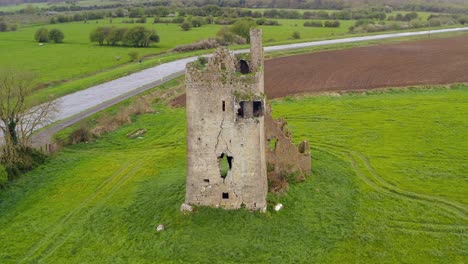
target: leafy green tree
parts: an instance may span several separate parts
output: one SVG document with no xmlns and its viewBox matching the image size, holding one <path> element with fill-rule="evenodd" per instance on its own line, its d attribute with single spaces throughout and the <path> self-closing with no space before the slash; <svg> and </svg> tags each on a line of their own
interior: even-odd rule
<svg viewBox="0 0 468 264">
<path fill-rule="evenodd" d="M 157 31 L 151 30 L 149 30 L 141 26 L 140 26 L 135 27 L 130 29 L 126 32 L 124 40 L 126 44 L 136 47 L 147 47 L 153 42 L 159 42 L 159 37 L 156 32 Z"/>
<path fill-rule="evenodd" d="M 238 35 L 246 39 L 248 43 L 249 41 L 250 43 L 250 28 L 254 27 L 256 26 L 256 22 L 253 19 L 249 18 L 247 19 L 238 20 L 230 27 L 230 31 L 237 35 Z"/>
<path fill-rule="evenodd" d="M 40 28 L 36 31 L 35 36 L 35 40 L 39 42 L 48 42 L 48 29 L 44 28 Z"/>
<path fill-rule="evenodd" d="M 123 42 L 124 41 L 125 33 L 126 33 L 128 29 L 126 28 L 118 28 L 112 27 L 105 40 L 106 40 L 107 44 L 114 45 L 112 46 L 118 45 L 119 42 Z"/>
<path fill-rule="evenodd" d="M 64 34 L 61 30 L 57 29 L 53 29 L 49 32 L 48 36 L 49 40 L 54 41 L 56 43 L 62 43 L 64 38 Z"/>
<path fill-rule="evenodd" d="M 100 44 L 98 45 L 103 45 L 103 44 L 106 39 L 108 35 L 111 30 L 111 28 L 107 27 L 99 27 L 95 29 L 90 33 L 90 40 L 93 42 L 97 42 Z"/>
<path fill-rule="evenodd" d="M 120 9 L 117 9 L 115 14 L 116 14 L 117 17 L 124 17 L 125 15 L 124 10 L 122 8 L 118 8 Z"/>
</svg>

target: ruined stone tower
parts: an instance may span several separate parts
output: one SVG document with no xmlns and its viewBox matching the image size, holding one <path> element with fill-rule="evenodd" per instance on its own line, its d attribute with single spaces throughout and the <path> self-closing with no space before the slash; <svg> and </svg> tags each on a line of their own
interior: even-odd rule
<svg viewBox="0 0 468 264">
<path fill-rule="evenodd" d="M 186 77 L 187 109 L 187 186 L 185 204 L 219 207 L 233 209 L 244 207 L 254 210 L 266 208 L 266 195 L 268 190 L 265 145 L 265 129 L 264 118 L 265 110 L 263 56 L 263 50 L 261 42 L 261 30 L 253 28 L 250 32 L 250 54 L 237 57 L 225 48 L 219 48 L 212 57 L 205 61 L 201 59 L 187 66 Z"/>
<path fill-rule="evenodd" d="M 297 148 L 291 141 L 292 136 L 285 120 L 276 121 L 271 117 L 264 93 L 263 49 L 261 42 L 261 30 L 253 28 L 250 32 L 250 54 L 236 56 L 224 48 L 219 48 L 211 58 L 199 60 L 188 65 L 186 73 L 187 139 L 187 175 L 186 198 L 181 210 L 189 210 L 190 205 L 200 205 L 235 209 L 245 207 L 252 210 L 265 210 L 268 187 L 273 192 L 280 191 L 288 186 L 288 179 L 303 180 L 310 173 L 311 165 L 308 141 L 302 141 Z"/>
</svg>

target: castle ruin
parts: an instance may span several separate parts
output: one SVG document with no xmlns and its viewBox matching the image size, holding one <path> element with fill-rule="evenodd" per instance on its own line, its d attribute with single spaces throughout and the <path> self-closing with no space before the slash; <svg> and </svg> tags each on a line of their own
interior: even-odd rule
<svg viewBox="0 0 468 264">
<path fill-rule="evenodd" d="M 250 54 L 236 56 L 225 48 L 219 48 L 207 61 L 201 59 L 187 65 L 186 75 L 187 141 L 187 184 L 185 204 L 191 205 L 219 207 L 230 209 L 247 208 L 253 210 L 265 210 L 267 205 L 266 200 L 269 184 L 269 180 L 273 181 L 285 173 L 294 173 L 303 179 L 310 171 L 310 158 L 307 142 L 302 142 L 298 148 L 291 143 L 290 135 L 285 129 L 287 124 L 283 121 L 274 121 L 270 115 L 264 92 L 263 48 L 261 43 L 262 33 L 260 29 L 251 29 L 250 34 Z"/>
</svg>

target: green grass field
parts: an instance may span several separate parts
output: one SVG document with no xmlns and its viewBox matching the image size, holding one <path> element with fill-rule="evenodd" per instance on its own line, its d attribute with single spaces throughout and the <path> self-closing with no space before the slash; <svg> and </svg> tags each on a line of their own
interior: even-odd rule
<svg viewBox="0 0 468 264">
<path fill-rule="evenodd" d="M 136 51 L 142 56 L 166 52 L 178 45 L 187 44 L 211 37 L 215 37 L 221 26 L 217 25 L 205 25 L 200 28 L 194 28 L 187 32 L 182 31 L 178 24 L 157 24 L 153 25 L 149 18 L 146 27 L 155 29 L 161 37 L 161 42 L 148 48 L 116 47 L 102 46 L 89 42 L 89 33 L 94 29 L 100 26 L 133 27 L 140 24 L 121 24 L 122 19 L 113 19 L 112 24 L 108 20 L 92 21 L 88 23 L 78 22 L 50 25 L 45 25 L 47 29 L 57 28 L 62 30 L 65 35 L 65 42 L 61 44 L 47 44 L 40 46 L 34 40 L 34 34 L 40 26 L 33 26 L 23 27 L 17 32 L 6 32 L 0 34 L 0 49 L 8 52 L 0 52 L 0 66 L 14 66 L 26 70 L 34 71 L 38 76 L 38 83 L 46 83 L 79 78 L 91 73 L 121 65 L 129 62 L 128 52 Z M 264 26 L 264 41 L 270 43 L 278 43 L 288 41 L 291 37 L 292 31 L 300 31 L 302 39 L 318 39 L 345 34 L 353 22 L 349 21 L 343 21 L 343 25 L 339 28 L 334 29 L 326 28 L 307 28 L 302 26 L 304 20 L 280 20 L 282 26 L 275 27 L 269 26 Z"/>
<path fill-rule="evenodd" d="M 468 123 L 467 118 L 468 86 L 459 85 L 448 89 L 444 88 L 379 91 L 362 94 L 292 98 L 271 101 L 274 116 L 287 118 L 296 141 L 309 139 L 312 149 L 312 174 L 305 182 L 292 185 L 285 196 L 269 197 L 270 201 L 280 201 L 285 207 L 281 212 L 255 213 L 203 208 L 192 215 L 182 215 L 178 210 L 184 198 L 185 182 L 185 109 L 155 105 L 158 113 L 139 116 L 132 125 L 125 126 L 95 142 L 67 147 L 56 155 L 45 165 L 25 175 L 0 193 L 0 263 L 130 263 L 164 263 L 168 262 L 233 263 L 259 262 L 284 263 L 465 263 L 468 255 L 467 180 L 466 158 Z M 143 139 L 129 140 L 124 135 L 138 128 L 148 129 Z M 162 222 L 168 229 L 157 234 L 154 227 Z"/>
<path fill-rule="evenodd" d="M 102 26 L 133 27 L 140 24 L 127 24 L 121 23 L 123 19 L 113 19 L 112 25 L 108 19 L 86 23 L 78 22 L 50 25 L 46 25 L 47 28 L 60 28 L 65 34 L 65 43 L 59 44 L 47 44 L 40 46 L 33 39 L 34 33 L 41 25 L 19 27 L 19 32 L 0 32 L 0 67 L 9 66 L 24 70 L 33 71 L 36 75 L 36 80 L 39 86 L 46 89 L 38 90 L 31 100 L 40 102 L 61 96 L 107 81 L 120 77 L 133 72 L 175 59 L 202 54 L 210 51 L 200 51 L 188 53 L 166 53 L 172 48 L 178 45 L 192 43 L 199 40 L 215 36 L 221 25 L 208 25 L 185 32 L 176 24 L 151 24 L 151 19 L 148 19 L 147 27 L 156 29 L 161 37 L 161 42 L 148 48 L 116 47 L 100 46 L 89 41 L 89 34 L 95 27 Z M 273 45 L 317 40 L 338 38 L 359 35 L 346 33 L 353 21 L 342 21 L 341 28 L 320 28 L 302 27 L 304 20 L 286 20 L 280 20 L 281 26 L 263 26 L 264 34 L 264 45 Z M 129 51 L 137 51 L 140 56 L 146 56 L 142 64 L 129 62 Z M 302 39 L 296 40 L 291 39 L 292 31 L 299 31 Z M 360 45 L 369 45 L 375 43 L 375 42 L 358 43 Z"/>
</svg>

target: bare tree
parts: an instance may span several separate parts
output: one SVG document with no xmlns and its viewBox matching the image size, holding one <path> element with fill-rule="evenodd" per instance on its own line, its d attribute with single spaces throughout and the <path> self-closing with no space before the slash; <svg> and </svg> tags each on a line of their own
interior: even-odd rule
<svg viewBox="0 0 468 264">
<path fill-rule="evenodd" d="M 0 138 L 4 142 L 0 142 L 2 162 L 8 164 L 22 163 L 25 152 L 29 147 L 31 137 L 34 131 L 48 124 L 51 116 L 55 110 L 53 101 L 36 106 L 32 106 L 27 99 L 34 91 L 33 80 L 33 76 L 31 73 L 19 71 L 11 68 L 2 68 L 0 71 L 0 129 L 1 133 Z"/>
</svg>

